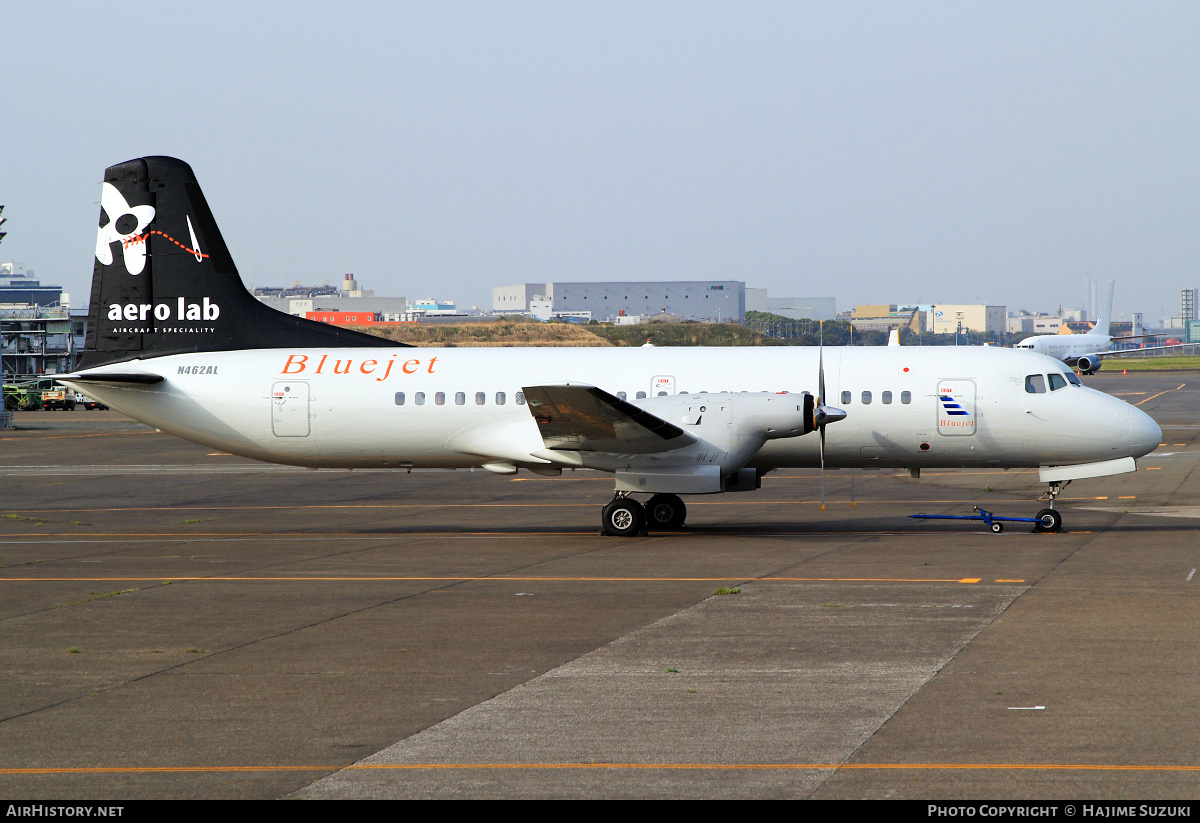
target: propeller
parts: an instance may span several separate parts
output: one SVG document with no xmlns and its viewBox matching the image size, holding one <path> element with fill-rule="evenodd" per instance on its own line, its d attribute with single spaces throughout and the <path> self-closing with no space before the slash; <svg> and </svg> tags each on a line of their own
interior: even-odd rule
<svg viewBox="0 0 1200 823">
<path fill-rule="evenodd" d="M 825 445 L 826 435 L 825 428 L 828 424 L 842 420 L 847 416 L 845 410 L 825 405 L 825 378 L 823 364 L 823 320 L 819 327 L 819 361 L 818 396 L 814 407 L 813 424 L 819 434 L 820 480 L 820 506 L 822 511 L 826 509 L 825 500 Z"/>
</svg>

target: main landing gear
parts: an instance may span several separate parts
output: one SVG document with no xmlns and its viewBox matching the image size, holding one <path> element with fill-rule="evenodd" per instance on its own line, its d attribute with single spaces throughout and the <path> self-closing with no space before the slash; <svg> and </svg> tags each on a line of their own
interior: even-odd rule
<svg viewBox="0 0 1200 823">
<path fill-rule="evenodd" d="M 1054 507 L 1054 502 L 1057 497 L 1071 481 L 1051 481 L 1049 491 L 1039 498 L 1048 500 L 1048 507 L 1039 511 L 1036 516 L 1037 522 L 1034 528 L 1034 532 L 1058 532 L 1062 530 L 1062 516 Z"/>
<path fill-rule="evenodd" d="M 644 506 L 629 496 L 630 492 L 618 492 L 615 498 L 602 508 L 602 532 L 611 536 L 634 536 L 645 533 L 650 529 L 661 530 L 676 530 L 682 528 L 686 515 L 686 508 L 681 498 L 673 494 L 655 494 Z"/>
</svg>

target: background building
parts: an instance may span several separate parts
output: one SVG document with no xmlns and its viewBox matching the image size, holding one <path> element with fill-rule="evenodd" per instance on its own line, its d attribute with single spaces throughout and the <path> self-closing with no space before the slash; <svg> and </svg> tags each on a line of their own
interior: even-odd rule
<svg viewBox="0 0 1200 823">
<path fill-rule="evenodd" d="M 493 314 L 533 314 L 536 308 L 539 315 L 578 315 L 587 311 L 593 319 L 613 323 L 618 316 L 637 316 L 667 313 L 684 319 L 717 322 L 742 322 L 746 309 L 746 291 L 744 281 L 677 281 L 663 282 L 647 281 L 643 282 L 568 282 L 518 284 L 493 288 Z"/>
<path fill-rule="evenodd" d="M 340 288 L 327 285 L 317 286 L 306 286 L 298 284 L 287 288 L 267 287 L 254 288 L 251 293 L 261 302 L 279 311 L 296 316 L 305 317 L 312 312 L 348 313 L 373 313 L 383 320 L 400 320 L 409 307 L 405 297 L 376 297 L 373 290 L 362 290 L 353 274 L 345 274 Z"/>
<path fill-rule="evenodd" d="M 1006 307 L 1002 306 L 938 304 L 934 306 L 929 316 L 930 320 L 927 330 L 940 334 L 953 334 L 960 330 L 989 334 L 1003 334 L 1006 330 Z"/>
<path fill-rule="evenodd" d="M 34 278 L 34 272 L 12 262 L 0 263 L 0 304 L 16 304 L 38 306 L 60 306 L 69 303 L 69 297 L 63 295 L 62 286 L 46 285 Z"/>
<path fill-rule="evenodd" d="M 70 298 L 60 286 L 44 284 L 34 278 L 34 272 L 11 262 L 0 264 L 0 366 L 5 382 L 24 380 L 42 375 L 68 372 L 73 368 L 75 355 L 84 338 L 86 325 L 86 311 L 71 312 L 69 305 Z"/>
<path fill-rule="evenodd" d="M 868 304 L 857 306 L 842 319 L 848 320 L 859 331 L 889 331 L 894 328 L 908 328 L 918 333 L 924 330 L 925 318 L 927 313 L 917 306 L 899 306 L 891 304 Z"/>
</svg>

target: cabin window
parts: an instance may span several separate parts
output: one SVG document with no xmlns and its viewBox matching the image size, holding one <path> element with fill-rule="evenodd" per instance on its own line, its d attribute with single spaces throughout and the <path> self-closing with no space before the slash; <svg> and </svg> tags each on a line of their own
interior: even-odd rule
<svg viewBox="0 0 1200 823">
<path fill-rule="evenodd" d="M 405 405 L 405 392 L 397 392 L 395 395 L 395 405 Z"/>
<path fill-rule="evenodd" d="M 460 391 L 455 393 L 455 404 L 460 406 L 465 404 L 465 393 Z"/>
<path fill-rule="evenodd" d="M 901 394 L 901 404 L 911 404 L 912 395 L 910 391 L 903 391 Z"/>
<path fill-rule="evenodd" d="M 515 395 L 515 401 L 517 405 L 525 405 L 526 401 L 523 392 L 518 391 Z"/>
<path fill-rule="evenodd" d="M 863 391 L 861 395 L 861 400 L 862 404 L 867 405 L 871 404 L 872 400 L 872 393 L 869 391 Z"/>
<path fill-rule="evenodd" d="M 893 397 L 891 391 L 884 391 L 881 395 L 881 399 L 882 403 L 887 404 L 891 404 Z"/>
<path fill-rule="evenodd" d="M 475 395 L 475 403 L 480 406 L 485 405 L 486 399 L 486 392 L 477 392 Z"/>
<path fill-rule="evenodd" d="M 446 397 L 445 392 L 437 392 L 434 397 L 434 401 L 436 405 L 444 405 Z"/>
<path fill-rule="evenodd" d="M 1026 376 L 1025 389 L 1027 393 L 1047 393 L 1044 375 L 1039 374 Z"/>
<path fill-rule="evenodd" d="M 636 394 L 635 398 L 638 399 L 643 399 L 647 396 L 645 391 L 638 391 Z"/>
<path fill-rule="evenodd" d="M 849 391 L 843 391 L 841 394 L 841 403 L 846 406 L 852 402 L 852 393 Z"/>
<path fill-rule="evenodd" d="M 1066 387 L 1067 383 L 1064 377 L 1058 373 L 1051 373 L 1048 375 L 1049 381 L 1049 386 L 1051 391 L 1055 391 Z"/>
<path fill-rule="evenodd" d="M 667 392 L 665 391 L 659 391 L 656 396 L 667 396 Z"/>
<path fill-rule="evenodd" d="M 627 393 L 624 391 L 617 391 L 617 397 L 624 402 L 627 398 Z"/>
<path fill-rule="evenodd" d="M 1072 372 L 1065 372 L 1064 374 L 1067 380 L 1074 385 L 1078 386 L 1082 386 L 1082 383 L 1078 377 Z"/>
<path fill-rule="evenodd" d="M 506 392 L 497 392 L 495 396 L 495 401 L 496 405 L 505 405 L 506 401 Z"/>
<path fill-rule="evenodd" d="M 425 392 L 416 392 L 414 395 L 415 405 L 424 405 L 425 401 Z"/>
</svg>

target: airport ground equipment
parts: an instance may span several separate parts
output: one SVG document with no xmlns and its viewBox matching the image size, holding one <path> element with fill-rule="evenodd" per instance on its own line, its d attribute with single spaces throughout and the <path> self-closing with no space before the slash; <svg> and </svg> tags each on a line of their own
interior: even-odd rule
<svg viewBox="0 0 1200 823">
<path fill-rule="evenodd" d="M 1055 509 L 1042 509 L 1035 518 L 1005 517 L 998 516 L 978 506 L 974 506 L 975 515 L 933 515 L 921 513 L 910 515 L 911 518 L 926 519 L 983 521 L 993 533 L 1001 533 L 1004 529 L 1003 522 L 1017 522 L 1034 523 L 1034 532 L 1048 532 L 1061 530 L 1061 517 Z"/>
</svg>

